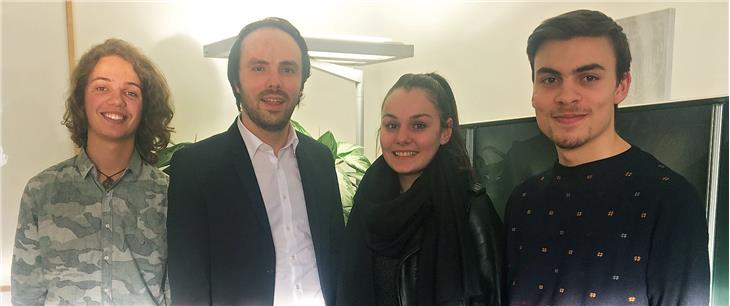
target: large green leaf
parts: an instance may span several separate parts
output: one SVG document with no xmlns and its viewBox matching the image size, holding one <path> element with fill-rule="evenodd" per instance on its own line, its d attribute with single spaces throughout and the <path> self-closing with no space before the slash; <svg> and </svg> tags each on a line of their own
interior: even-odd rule
<svg viewBox="0 0 730 306">
<path fill-rule="evenodd" d="M 364 173 L 371 164 L 369 160 L 368 160 L 366 156 L 358 154 L 351 154 L 341 158 L 347 165 L 356 170 Z"/>
<path fill-rule="evenodd" d="M 343 216 L 346 223 L 349 217 L 349 214 L 353 205 L 353 198 L 356 191 L 357 186 L 351 182 L 347 175 L 342 171 L 340 167 L 336 167 L 336 171 L 338 179 L 338 184 L 340 192 L 341 201 L 343 212 Z"/>
<path fill-rule="evenodd" d="M 310 133 L 304 129 L 304 127 L 296 121 L 292 119 L 290 121 L 294 129 L 299 132 L 307 136 L 312 137 Z"/>
<path fill-rule="evenodd" d="M 360 184 L 359 183 L 364 175 L 364 173 L 363 172 L 359 172 L 354 171 L 350 172 L 346 172 L 346 175 L 353 181 L 354 181 L 356 186 Z"/>
<path fill-rule="evenodd" d="M 362 155 L 364 154 L 364 150 L 362 146 L 352 144 L 344 142 L 338 141 L 338 144 L 337 157 L 343 157 L 350 154 L 357 154 Z"/>
<path fill-rule="evenodd" d="M 338 150 L 337 142 L 335 139 L 333 134 L 329 131 L 327 131 L 318 138 L 317 140 L 321 143 L 328 147 L 330 150 L 334 159 L 338 158 L 337 157 L 337 148 Z"/>
<path fill-rule="evenodd" d="M 180 143 L 174 144 L 163 149 L 158 152 L 158 160 L 155 165 L 158 168 L 164 168 L 169 166 L 172 157 L 175 152 L 193 143 L 189 142 L 184 142 Z"/>
</svg>

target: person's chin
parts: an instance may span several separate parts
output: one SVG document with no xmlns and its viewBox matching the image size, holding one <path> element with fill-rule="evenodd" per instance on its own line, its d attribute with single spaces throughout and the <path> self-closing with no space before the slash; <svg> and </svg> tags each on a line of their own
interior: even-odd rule
<svg viewBox="0 0 730 306">
<path fill-rule="evenodd" d="M 578 137 L 564 137 L 566 138 L 561 138 L 553 141 L 559 148 L 568 150 L 571 149 L 575 149 L 580 147 L 587 142 L 586 140 Z"/>
<path fill-rule="evenodd" d="M 280 121 L 266 122 L 266 124 L 262 126 L 265 130 L 272 132 L 279 132 L 284 130 L 287 126 L 288 120 L 284 121 Z"/>
</svg>

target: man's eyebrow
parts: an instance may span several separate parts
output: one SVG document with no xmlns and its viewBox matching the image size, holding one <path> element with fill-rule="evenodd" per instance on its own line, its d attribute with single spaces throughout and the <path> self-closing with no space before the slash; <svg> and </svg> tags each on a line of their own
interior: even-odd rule
<svg viewBox="0 0 730 306">
<path fill-rule="evenodd" d="M 561 73 L 555 69 L 548 67 L 540 67 L 536 72 L 536 74 L 550 74 L 561 75 Z"/>
<path fill-rule="evenodd" d="M 253 58 L 255 59 L 250 59 L 248 62 L 249 65 L 269 64 L 266 60 L 260 59 L 259 59 Z"/>
<path fill-rule="evenodd" d="M 280 65 L 292 66 L 297 67 L 299 66 L 296 61 L 285 60 L 280 63 Z"/>
<path fill-rule="evenodd" d="M 580 73 L 593 70 L 607 70 L 602 65 L 595 63 L 593 64 L 589 64 L 581 66 L 573 70 L 573 73 Z M 536 74 L 548 74 L 561 75 L 561 74 L 558 70 L 548 67 L 540 67 L 536 72 Z"/>
<path fill-rule="evenodd" d="M 595 63 L 594 64 L 590 64 L 578 67 L 578 68 L 574 70 L 575 73 L 579 73 L 594 70 L 607 70 L 602 65 Z"/>
</svg>

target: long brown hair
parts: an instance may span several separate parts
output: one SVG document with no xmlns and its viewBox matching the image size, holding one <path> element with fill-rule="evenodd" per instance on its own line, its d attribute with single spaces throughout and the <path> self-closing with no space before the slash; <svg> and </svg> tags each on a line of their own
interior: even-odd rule
<svg viewBox="0 0 730 306">
<path fill-rule="evenodd" d="M 452 118 L 452 134 L 450 140 L 445 144 L 441 146 L 459 166 L 461 171 L 466 172 L 470 185 L 478 182 L 469 158 L 459 125 L 458 113 L 454 95 L 452 90 L 446 79 L 437 73 L 416 74 L 407 73 L 400 77 L 387 93 L 383 102 L 383 106 L 389 95 L 397 89 L 404 89 L 409 90 L 415 88 L 422 89 L 428 93 L 429 100 L 435 105 L 440 117 L 439 120 L 442 129 L 447 127 L 447 119 Z"/>
<path fill-rule="evenodd" d="M 149 163 L 154 163 L 158 160 L 157 151 L 167 147 L 170 140 L 170 134 L 175 130 L 169 126 L 174 113 L 171 101 L 171 96 L 166 79 L 151 61 L 132 45 L 120 39 L 108 39 L 103 43 L 93 47 L 83 55 L 72 74 L 69 94 L 66 100 L 66 109 L 62 123 L 70 130 L 72 141 L 81 148 L 85 148 L 87 144 L 88 122 L 86 116 L 84 104 L 85 91 L 89 76 L 100 59 L 107 56 L 114 55 L 121 57 L 132 65 L 141 82 L 142 96 L 142 117 L 139 125 L 135 133 L 135 147 L 144 160 Z"/>
</svg>

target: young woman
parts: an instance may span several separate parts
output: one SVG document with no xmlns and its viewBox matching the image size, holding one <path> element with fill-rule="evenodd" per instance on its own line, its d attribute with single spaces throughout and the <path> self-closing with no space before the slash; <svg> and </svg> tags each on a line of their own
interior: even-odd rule
<svg viewBox="0 0 730 306">
<path fill-rule="evenodd" d="M 339 305 L 500 305 L 502 296 L 502 226 L 490 200 L 476 180 L 459 129 L 459 123 L 454 96 L 446 80 L 436 73 L 403 75 L 388 92 L 382 106 L 382 120 L 379 136 L 383 153 L 367 171 L 358 188 L 346 232 L 337 300 Z"/>
</svg>

